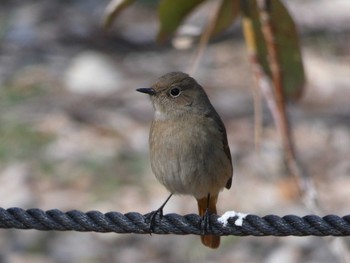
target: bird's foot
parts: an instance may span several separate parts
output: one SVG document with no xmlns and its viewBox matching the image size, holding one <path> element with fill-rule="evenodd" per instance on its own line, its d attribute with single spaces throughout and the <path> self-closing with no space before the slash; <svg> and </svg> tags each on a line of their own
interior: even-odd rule
<svg viewBox="0 0 350 263">
<path fill-rule="evenodd" d="M 200 221 L 201 227 L 202 235 L 205 235 L 211 227 L 210 214 L 209 210 L 207 208 L 206 210 Z"/>
<path fill-rule="evenodd" d="M 154 231 L 156 224 L 156 219 L 159 218 L 159 222 L 162 219 L 163 215 L 163 209 L 166 204 L 172 196 L 174 194 L 172 193 L 171 193 L 162 205 L 158 209 L 147 214 L 146 215 L 146 219 L 148 220 L 149 224 L 149 232 L 151 235 Z"/>
<path fill-rule="evenodd" d="M 160 207 L 160 208 L 147 214 L 145 216 L 149 224 L 149 234 L 152 234 L 154 231 L 155 227 L 157 223 L 157 221 L 160 221 L 163 217 L 163 207 Z"/>
</svg>

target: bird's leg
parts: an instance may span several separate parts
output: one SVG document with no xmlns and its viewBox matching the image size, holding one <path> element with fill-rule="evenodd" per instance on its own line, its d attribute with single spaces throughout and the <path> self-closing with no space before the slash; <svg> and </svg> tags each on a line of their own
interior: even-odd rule
<svg viewBox="0 0 350 263">
<path fill-rule="evenodd" d="M 209 205 L 210 199 L 210 193 L 208 193 L 207 198 L 207 204 L 206 209 L 204 215 L 203 215 L 201 220 L 202 222 L 202 234 L 204 235 L 211 226 L 210 219 Z"/>
<path fill-rule="evenodd" d="M 160 220 L 162 219 L 163 215 L 163 209 L 164 207 L 172 196 L 173 194 L 172 192 L 167 199 L 165 201 L 158 209 L 147 214 L 146 217 L 149 221 L 149 232 L 150 234 L 155 231 L 154 230 L 156 223 L 156 218 L 158 214 Z"/>
</svg>

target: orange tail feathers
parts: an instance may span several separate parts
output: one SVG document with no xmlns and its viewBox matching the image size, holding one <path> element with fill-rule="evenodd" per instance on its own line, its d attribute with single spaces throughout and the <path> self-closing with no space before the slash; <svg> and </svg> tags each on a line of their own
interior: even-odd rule
<svg viewBox="0 0 350 263">
<path fill-rule="evenodd" d="M 201 199 L 197 199 L 198 204 L 199 214 L 200 216 L 204 216 L 207 208 L 208 208 L 209 215 L 210 214 L 217 214 L 216 205 L 218 197 L 218 195 L 214 195 L 216 196 L 210 196 L 209 203 L 207 197 Z M 218 248 L 220 244 L 220 236 L 210 235 L 203 235 L 205 236 L 201 236 L 201 240 L 204 245 L 211 248 Z"/>
</svg>

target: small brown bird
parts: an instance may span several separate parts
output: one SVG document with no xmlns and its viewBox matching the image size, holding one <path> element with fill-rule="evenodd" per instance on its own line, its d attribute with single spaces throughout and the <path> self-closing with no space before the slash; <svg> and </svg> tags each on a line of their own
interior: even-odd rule
<svg viewBox="0 0 350 263">
<path fill-rule="evenodd" d="M 136 91 L 149 94 L 155 111 L 154 117 L 151 127 L 149 139 L 151 166 L 156 178 L 172 193 L 160 209 L 162 209 L 173 194 L 193 195 L 197 200 L 200 215 L 204 217 L 211 213 L 217 213 L 216 206 L 219 193 L 225 186 L 228 190 L 231 186 L 233 170 L 230 151 L 228 144 L 225 126 L 220 117 L 210 102 L 203 88 L 190 76 L 181 72 L 174 72 L 163 75 L 151 88 L 141 88 Z M 204 245 L 216 249 L 220 243 L 220 236 L 210 235 L 202 235 L 201 240 Z"/>
</svg>

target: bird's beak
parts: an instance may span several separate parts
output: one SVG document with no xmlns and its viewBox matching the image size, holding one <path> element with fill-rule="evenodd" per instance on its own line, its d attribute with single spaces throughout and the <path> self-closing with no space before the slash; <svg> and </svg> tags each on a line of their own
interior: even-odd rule
<svg viewBox="0 0 350 263">
<path fill-rule="evenodd" d="M 152 88 L 139 88 L 135 90 L 142 93 L 145 93 L 151 95 L 155 95 L 156 93 L 156 91 Z"/>
</svg>

